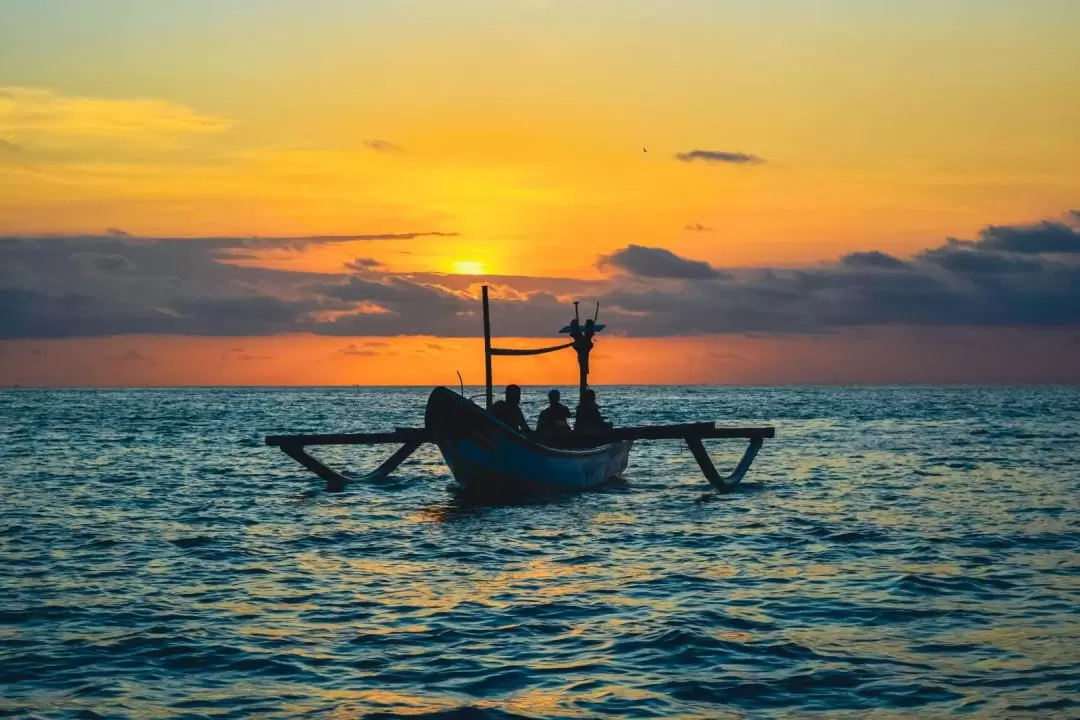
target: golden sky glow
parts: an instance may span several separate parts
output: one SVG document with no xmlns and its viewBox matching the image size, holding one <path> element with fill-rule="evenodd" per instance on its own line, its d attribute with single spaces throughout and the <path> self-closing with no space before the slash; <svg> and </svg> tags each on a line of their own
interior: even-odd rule
<svg viewBox="0 0 1080 720">
<path fill-rule="evenodd" d="M 952 236 L 971 237 L 986 224 L 1029 223 L 1080 206 L 1080 2 L 1003 0 L 766 2 L 498 0 L 265 3 L 254 0 L 170 2 L 0 2 L 0 235 L 127 233 L 145 237 L 376 235 L 417 236 L 253 250 L 234 263 L 271 268 L 338 274 L 351 262 L 386 273 L 438 273 L 599 279 L 598 257 L 629 245 L 657 247 L 719 267 L 807 267 L 868 248 L 907 257 Z M 762 162 L 680 161 L 676 156 L 698 149 L 751 156 Z M 372 376 L 389 383 L 402 380 L 389 365 Z"/>
<path fill-rule="evenodd" d="M 1069 355 L 1080 342 L 1080 331 L 1051 335 L 1030 330 L 875 329 L 828 337 L 796 337 L 602 338 L 594 352 L 592 381 L 597 384 L 890 384 L 900 378 L 909 383 L 1064 383 L 1073 377 L 1075 357 Z M 106 386 L 217 385 L 442 385 L 456 387 L 458 369 L 469 386 L 483 385 L 483 344 L 479 338 L 402 337 L 341 338 L 290 335 L 278 337 L 213 338 L 144 336 L 48 341 L 7 341 L 0 359 L 6 385 Z M 573 389 L 578 384 L 574 356 L 568 351 L 539 356 L 494 359 L 494 380 L 499 387 L 511 382 Z M 499 338 L 500 347 L 537 347 L 550 343 L 535 339 Z M 527 402 L 543 402 L 543 391 L 528 391 Z"/>
</svg>

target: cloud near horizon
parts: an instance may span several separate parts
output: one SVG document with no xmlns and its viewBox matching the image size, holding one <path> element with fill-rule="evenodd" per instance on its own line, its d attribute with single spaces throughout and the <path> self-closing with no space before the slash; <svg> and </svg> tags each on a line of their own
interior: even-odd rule
<svg viewBox="0 0 1080 720">
<path fill-rule="evenodd" d="M 689 163 L 700 160 L 707 163 L 719 163 L 741 165 L 764 164 L 764 160 L 756 155 L 739 152 L 720 151 L 695 149 L 691 151 L 676 153 L 675 158 L 681 162 Z"/>
<path fill-rule="evenodd" d="M 897 325 L 920 326 L 1079 326 L 1080 314 L 1080 217 L 1074 211 L 1067 220 L 985 228 L 975 240 L 949 239 L 906 260 L 875 250 L 849 254 L 832 263 L 807 268 L 723 270 L 662 248 L 631 244 L 599 258 L 597 264 L 614 272 L 605 280 L 586 283 L 563 278 L 491 278 L 502 286 L 493 310 L 501 335 L 551 337 L 565 318 L 569 299 L 599 300 L 611 330 L 638 337 L 738 333 L 820 333 L 846 328 Z M 236 252 L 252 247 L 295 247 L 363 238 L 409 238 L 431 233 L 402 233 L 387 235 L 315 236 L 304 238 L 225 238 L 147 239 L 118 236 L 0 238 L 0 339 L 53 338 L 148 334 L 260 336 L 296 332 L 343 336 L 433 335 L 447 337 L 476 337 L 480 332 L 478 290 L 474 280 L 430 274 L 390 275 L 362 261 L 340 273 L 297 272 L 231 264 Z"/>
</svg>

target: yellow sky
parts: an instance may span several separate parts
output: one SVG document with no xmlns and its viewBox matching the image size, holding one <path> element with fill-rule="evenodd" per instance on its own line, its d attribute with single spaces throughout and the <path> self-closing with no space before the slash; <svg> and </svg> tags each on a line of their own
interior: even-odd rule
<svg viewBox="0 0 1080 720">
<path fill-rule="evenodd" d="M 491 273 L 562 275 L 592 274 L 595 255 L 632 243 L 661 246 L 720 265 L 797 265 L 868 247 L 908 254 L 949 235 L 969 235 L 983 224 L 1025 221 L 1060 213 L 1080 197 L 1080 54 L 1074 35 L 1080 12 L 1073 2 L 912 4 L 902 9 L 887 3 L 701 3 L 425 2 L 273 4 L 237 0 L 170 8 L 157 4 L 107 3 L 95 11 L 52 2 L 10 8 L 2 45 L 0 137 L 14 147 L 0 158 L 0 230 L 8 233 L 95 232 L 114 226 L 141 235 L 377 233 L 439 230 L 459 236 L 367 245 L 362 251 L 396 270 L 453 271 L 455 262 L 479 262 Z M 753 166 L 676 162 L 672 155 L 697 148 L 754 154 L 766 162 Z M 350 248 L 289 260 L 308 269 L 337 269 Z M 92 69 L 81 58 L 87 47 L 97 52 Z"/>
</svg>

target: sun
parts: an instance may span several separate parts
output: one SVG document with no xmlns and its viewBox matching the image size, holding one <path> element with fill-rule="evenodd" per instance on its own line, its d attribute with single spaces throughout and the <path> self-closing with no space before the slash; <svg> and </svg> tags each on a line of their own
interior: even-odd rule
<svg viewBox="0 0 1080 720">
<path fill-rule="evenodd" d="M 452 266 L 456 274 L 471 275 L 481 275 L 485 274 L 485 270 L 484 263 L 477 261 L 454 261 Z"/>
</svg>

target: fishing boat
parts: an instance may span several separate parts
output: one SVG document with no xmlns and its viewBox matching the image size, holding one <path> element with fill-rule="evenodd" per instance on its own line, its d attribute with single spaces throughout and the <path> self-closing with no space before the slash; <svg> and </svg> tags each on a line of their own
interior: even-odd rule
<svg viewBox="0 0 1080 720">
<path fill-rule="evenodd" d="M 721 492 L 729 492 L 743 480 L 765 440 L 776 435 L 773 427 L 722 427 L 713 422 L 599 428 L 567 434 L 556 443 L 518 432 L 491 413 L 493 398 L 492 357 L 534 355 L 574 349 L 579 365 L 579 402 L 589 390 L 589 358 L 596 334 L 606 327 L 599 323 L 599 304 L 593 317 L 582 322 L 576 301 L 574 318 L 559 331 L 571 337 L 569 342 L 542 348 L 512 349 L 492 347 L 488 287 L 482 287 L 482 299 L 485 360 L 485 408 L 465 397 L 463 383 L 459 394 L 445 387 L 435 387 L 427 399 L 424 428 L 396 428 L 391 432 L 306 435 L 268 435 L 266 445 L 275 446 L 326 481 L 327 491 L 340 492 L 351 482 L 384 480 L 423 443 L 435 443 L 460 488 L 487 494 L 527 494 L 580 491 L 598 487 L 620 476 L 627 469 L 632 445 L 635 441 L 684 440 L 708 482 Z M 334 470 L 307 452 L 306 447 L 320 445 L 366 445 L 396 443 L 401 447 L 376 469 L 364 475 L 350 475 Z M 717 438 L 740 438 L 750 441 L 734 471 L 722 476 L 714 465 L 702 441 Z"/>
<path fill-rule="evenodd" d="M 536 493 L 555 491 L 578 491 L 598 486 L 618 476 L 627 468 L 632 440 L 614 440 L 576 449 L 561 449 L 542 444 L 514 430 L 472 402 L 444 387 L 437 387 L 430 393 L 425 414 L 425 424 L 457 482 L 465 488 L 493 494 Z"/>
</svg>

